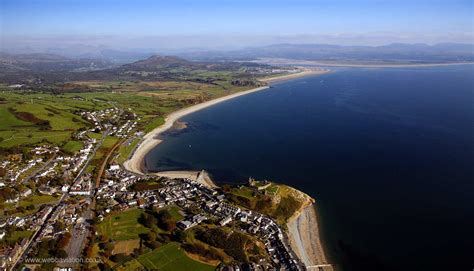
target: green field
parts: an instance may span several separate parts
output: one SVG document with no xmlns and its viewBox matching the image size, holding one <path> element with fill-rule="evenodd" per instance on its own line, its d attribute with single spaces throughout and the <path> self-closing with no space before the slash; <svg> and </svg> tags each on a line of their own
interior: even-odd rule
<svg viewBox="0 0 474 271">
<path fill-rule="evenodd" d="M 3 212 L 1 211 L 10 211 L 15 210 L 16 207 L 26 207 L 30 205 L 34 205 L 34 208 L 30 210 L 24 208 L 22 212 L 14 212 L 15 216 L 21 217 L 34 213 L 38 211 L 42 205 L 47 204 L 53 203 L 58 201 L 58 198 L 53 196 L 47 195 L 34 195 L 24 199 L 23 199 L 17 203 L 13 203 L 3 204 L 2 208 L 4 208 L 0 210 L 0 217 L 3 217 Z"/>
<path fill-rule="evenodd" d="M 0 119 L 0 129 L 10 129 L 11 127 L 30 126 L 33 124 L 31 123 L 17 119 L 13 114 L 9 112 L 8 108 L 4 107 L 6 106 L 1 106 L 0 109 L 0 116 L 2 116 Z"/>
<path fill-rule="evenodd" d="M 115 107 L 135 113 L 141 118 L 138 122 L 139 129 L 148 132 L 160 125 L 164 122 L 164 116 L 178 109 L 190 106 L 204 101 L 247 89 L 246 87 L 239 87 L 233 86 L 225 80 L 230 79 L 230 73 L 195 70 L 193 78 L 205 78 L 214 77 L 223 78 L 213 84 L 179 81 L 159 81 L 155 82 L 125 81 L 94 81 L 72 82 L 74 84 L 82 86 L 95 91 L 57 94 L 16 91 L 0 91 L 0 147 L 7 148 L 22 145 L 29 145 L 47 141 L 55 145 L 62 146 L 65 151 L 73 152 L 78 150 L 79 144 L 68 143 L 71 139 L 72 134 L 79 129 L 92 126 L 77 113 L 86 110 L 100 110 Z M 28 114 L 35 119 L 27 119 L 18 116 L 18 112 Z M 47 122 L 47 125 L 40 125 L 34 122 Z"/>
<path fill-rule="evenodd" d="M 9 147 L 21 145 L 26 144 L 32 144 L 40 142 L 44 140 L 53 143 L 60 145 L 70 139 L 72 132 L 64 131 L 50 131 L 28 130 L 20 130 L 16 131 L 12 130 L 6 131 L 0 131 L 0 137 L 3 139 L 0 142 L 0 147 Z"/>
<path fill-rule="evenodd" d="M 78 115 L 74 114 L 75 111 L 95 108 L 95 105 L 87 101 L 77 101 L 70 98 L 59 95 L 32 93 L 6 92 L 1 92 L 0 97 L 1 101 L 0 106 L 0 147 L 10 147 L 27 144 L 33 144 L 38 143 L 44 140 L 60 146 L 66 144 L 74 131 L 90 125 Z M 32 118 L 27 118 L 19 116 L 20 112 L 22 114 L 27 114 Z M 48 125 L 38 125 L 37 121 L 43 122 L 47 121 Z"/>
<path fill-rule="evenodd" d="M 119 156 L 117 157 L 117 161 L 118 163 L 122 163 L 126 161 L 129 156 L 134 149 L 141 140 L 141 138 L 137 138 L 132 141 L 127 145 L 122 145 L 119 149 Z"/>
<path fill-rule="evenodd" d="M 114 267 L 113 270 L 121 271 L 138 270 L 144 270 L 144 269 L 143 265 L 137 260 L 135 259 L 132 260 L 127 262 L 119 266 Z"/>
<path fill-rule="evenodd" d="M 170 206 L 172 207 L 167 207 L 167 209 L 173 218 L 174 219 L 177 221 L 182 220 L 184 218 L 179 212 L 179 207 L 175 206 Z"/>
<path fill-rule="evenodd" d="M 13 231 L 8 235 L 6 239 L 7 241 L 12 243 L 16 243 L 23 239 L 28 238 L 33 234 L 33 231 Z"/>
<path fill-rule="evenodd" d="M 141 215 L 144 211 L 141 209 L 131 209 L 124 212 L 119 213 L 119 214 L 106 217 L 98 226 L 99 233 L 104 235 L 113 240 L 126 240 L 139 238 L 139 234 L 148 232 L 148 229 L 139 223 L 138 220 Z"/>
<path fill-rule="evenodd" d="M 19 202 L 19 206 L 23 206 L 24 207 L 30 205 L 30 204 L 35 205 L 40 205 L 48 203 L 50 203 L 58 201 L 58 197 L 50 196 L 52 195 L 33 195 Z"/>
<path fill-rule="evenodd" d="M 237 189 L 233 189 L 232 192 L 232 194 L 236 194 L 235 195 L 247 198 L 251 200 L 255 197 L 253 196 L 254 192 L 254 189 L 244 186 L 241 187 Z"/>
<path fill-rule="evenodd" d="M 146 133 L 150 132 L 157 127 L 158 127 L 164 123 L 164 118 L 162 117 L 155 117 L 157 118 L 153 118 L 145 127 L 144 132 Z"/>
<path fill-rule="evenodd" d="M 93 161 L 97 162 L 107 154 L 119 140 L 119 138 L 111 136 L 106 136 L 100 148 L 98 149 L 93 158 Z"/>
<path fill-rule="evenodd" d="M 148 270 L 175 271 L 186 271 L 190 270 L 197 271 L 206 271 L 215 270 L 215 267 L 193 260 L 187 256 L 183 250 L 178 243 L 173 242 L 165 245 L 148 253 L 146 253 L 138 257 L 138 261 Z"/>
<path fill-rule="evenodd" d="M 84 144 L 80 141 L 69 141 L 63 146 L 63 150 L 69 153 L 73 153 L 77 152 L 83 148 Z"/>
</svg>

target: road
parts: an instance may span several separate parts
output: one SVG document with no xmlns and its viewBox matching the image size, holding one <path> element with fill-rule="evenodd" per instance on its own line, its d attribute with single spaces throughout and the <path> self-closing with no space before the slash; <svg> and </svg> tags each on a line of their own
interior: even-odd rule
<svg viewBox="0 0 474 271">
<path fill-rule="evenodd" d="M 33 244 L 35 244 L 36 240 L 38 236 L 46 226 L 48 224 L 47 222 L 50 218 L 51 216 L 62 202 L 68 195 L 67 194 L 63 194 L 57 204 L 53 206 L 52 210 L 47 216 L 44 223 L 32 234 L 32 236 L 26 246 L 26 247 L 22 253 L 20 253 L 20 256 L 14 261 L 10 270 L 14 270 L 19 261 L 29 254 L 28 253 Z"/>
<path fill-rule="evenodd" d="M 91 203 L 84 212 L 82 217 L 85 221 L 78 225 L 76 224 L 72 232 L 72 237 L 70 243 L 67 248 L 68 257 L 72 258 L 80 256 L 87 237 L 89 235 L 90 227 L 88 220 L 93 218 L 94 214 L 93 210 L 95 207 L 95 198 L 94 198 L 96 189 L 93 189 L 93 193 L 89 198 Z M 51 215 L 58 207 L 69 195 L 64 193 L 48 215 L 44 223 L 35 231 L 27 244 L 26 248 L 14 262 L 10 270 L 14 270 L 20 260 L 27 256 L 33 244 L 35 244 L 39 235 L 48 223 L 47 223 L 51 217 Z M 107 135 L 111 129 L 109 126 L 102 134 L 102 137 L 100 141 L 96 146 L 75 178 L 72 183 L 82 176 L 99 148 L 101 147 Z M 46 167 L 55 158 L 53 157 L 47 161 L 43 167 L 34 174 L 36 174 Z M 123 114 L 123 110 L 120 108 L 120 113 L 113 118 L 118 119 Z M 110 156 L 110 152 L 106 159 L 106 162 Z"/>
<path fill-rule="evenodd" d="M 88 166 L 90 162 L 93 158 L 98 149 L 100 148 L 107 135 L 110 131 L 110 128 L 107 128 L 107 130 L 103 132 L 99 144 L 98 143 L 92 152 L 89 156 L 81 169 L 72 182 L 73 183 L 75 183 L 77 179 L 81 177 L 84 173 Z"/>
<path fill-rule="evenodd" d="M 64 193 L 61 197 L 59 201 L 54 206 L 51 212 L 47 217 L 44 224 L 40 228 L 34 232 L 27 245 L 26 248 L 14 262 L 10 270 L 14 270 L 19 261 L 28 255 L 29 251 L 33 244 L 35 244 L 36 240 L 46 225 L 52 214 L 64 200 L 64 199 L 68 197 L 68 193 Z M 85 170 L 98 149 L 102 144 L 106 136 L 110 130 L 110 128 L 103 132 L 101 140 L 96 146 L 86 162 L 74 180 L 73 183 L 85 172 Z M 85 235 L 79 245 L 74 245 L 71 250 L 75 253 L 77 251 L 81 252 L 81 248 L 84 243 L 86 237 L 89 233 L 88 227 L 87 229 L 86 227 L 83 234 Z M 85 212 L 91 212 L 90 206 Z M 71 240 L 75 240 L 74 231 L 73 232 L 73 237 Z M 79 255 L 81 254 L 76 254 Z"/>
<path fill-rule="evenodd" d="M 71 234 L 72 236 L 65 250 L 68 254 L 68 258 L 77 259 L 81 258 L 84 247 L 85 242 L 90 233 L 89 228 L 90 228 L 89 219 L 92 219 L 93 213 L 90 205 L 83 213 L 82 217 L 83 221 L 81 223 L 77 223 L 72 230 Z M 57 267 L 70 267 L 75 269 L 81 264 L 77 262 L 71 262 L 69 263 L 59 263 Z"/>
<path fill-rule="evenodd" d="M 22 183 L 26 183 L 32 178 L 38 174 L 42 171 L 49 165 L 53 162 L 57 155 L 55 153 L 51 158 L 38 169 L 36 170 L 28 176 L 22 180 Z"/>
</svg>

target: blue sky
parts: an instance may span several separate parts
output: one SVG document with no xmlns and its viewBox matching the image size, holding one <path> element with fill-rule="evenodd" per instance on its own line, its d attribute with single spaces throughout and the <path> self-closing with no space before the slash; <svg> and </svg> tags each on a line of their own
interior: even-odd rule
<svg viewBox="0 0 474 271">
<path fill-rule="evenodd" d="M 365 36 L 390 38 L 418 42 L 421 36 L 426 37 L 427 41 L 438 39 L 447 41 L 473 38 L 473 0 L 432 0 L 428 1 L 404 0 L 393 1 L 389 0 L 289 0 L 285 1 L 277 0 L 246 0 L 232 1 L 228 0 L 172 1 L 133 0 L 0 0 L 1 6 L 0 17 L 2 37 L 6 39 L 15 36 L 35 38 L 70 35 L 103 37 L 107 36 L 122 37 L 170 36 L 238 36 L 242 37 L 263 36 L 267 37 L 278 36 L 339 37 L 360 35 Z"/>
</svg>

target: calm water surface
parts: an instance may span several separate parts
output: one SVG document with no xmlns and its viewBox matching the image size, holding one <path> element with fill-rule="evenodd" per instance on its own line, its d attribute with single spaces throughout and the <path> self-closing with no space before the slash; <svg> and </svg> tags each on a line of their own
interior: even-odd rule
<svg viewBox="0 0 474 271">
<path fill-rule="evenodd" d="M 329 253 L 335 262 L 350 270 L 473 270 L 474 264 L 474 65 L 446 67 L 381 69 L 342 69 L 330 74 L 277 84 L 273 88 L 225 102 L 183 118 L 190 126 L 183 131 L 167 133 L 164 141 L 145 158 L 149 170 L 191 169 L 207 169 L 222 183 L 236 183 L 244 181 L 250 176 L 288 184 L 304 191 L 316 198 L 323 236 Z"/>
</svg>

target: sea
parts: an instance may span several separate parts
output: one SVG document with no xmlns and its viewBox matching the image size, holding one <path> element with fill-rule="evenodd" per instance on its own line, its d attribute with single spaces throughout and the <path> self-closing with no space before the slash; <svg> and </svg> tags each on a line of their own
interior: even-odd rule
<svg viewBox="0 0 474 271">
<path fill-rule="evenodd" d="M 249 177 L 287 184 L 303 191 L 315 198 L 320 230 L 326 251 L 331 262 L 343 270 L 474 270 L 474 65 L 453 66 L 386 68 L 333 68 L 331 73 L 273 84 L 271 88 L 227 101 L 183 117 L 181 121 L 188 123 L 186 129 L 166 132 L 163 136 L 164 141 L 147 155 L 145 160 L 148 170 L 204 169 L 210 172 L 219 183 L 237 184 L 246 182 Z"/>
</svg>

